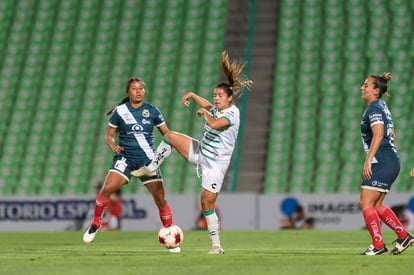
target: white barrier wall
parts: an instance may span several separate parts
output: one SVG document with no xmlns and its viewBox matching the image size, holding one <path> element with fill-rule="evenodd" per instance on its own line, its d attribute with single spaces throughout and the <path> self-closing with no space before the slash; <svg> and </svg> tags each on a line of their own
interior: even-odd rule
<svg viewBox="0 0 414 275">
<path fill-rule="evenodd" d="M 292 212 L 297 203 L 302 205 L 307 215 L 315 218 L 315 229 L 360 229 L 365 226 L 358 205 L 359 194 L 353 194 L 341 195 L 335 194 L 305 195 L 301 194 L 293 195 L 283 195 L 271 194 L 267 195 L 248 193 L 221 193 L 218 199 L 218 204 L 222 220 L 223 230 L 250 230 L 255 229 L 274 230 L 279 229 L 281 219 Z M 14 198 L 10 197 L 0 199 L 0 231 L 45 231 L 84 230 L 90 223 L 95 197 L 86 197 L 72 196 L 70 197 L 32 197 L 26 198 L 18 197 Z M 123 209 L 122 230 L 158 230 L 161 226 L 157 209 L 150 195 L 143 195 L 131 196 L 123 196 Z M 195 227 L 196 218 L 199 212 L 199 194 L 176 195 L 168 194 L 167 198 L 173 210 L 175 223 L 181 226 L 182 230 L 189 230 Z M 385 201 L 389 206 L 402 205 L 407 205 L 406 215 L 409 220 L 408 226 L 412 228 L 413 223 L 412 218 L 414 211 L 414 195 L 390 193 Z"/>
</svg>

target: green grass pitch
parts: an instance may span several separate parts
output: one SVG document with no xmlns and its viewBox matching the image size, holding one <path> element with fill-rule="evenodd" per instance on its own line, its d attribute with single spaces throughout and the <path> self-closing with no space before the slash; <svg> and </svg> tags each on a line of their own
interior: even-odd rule
<svg viewBox="0 0 414 275">
<path fill-rule="evenodd" d="M 322 230 L 304 231 L 231 231 L 223 230 L 220 235 L 225 254 L 221 255 L 207 255 L 210 244 L 207 231 L 186 231 L 181 253 L 171 254 L 157 242 L 157 231 L 148 231 L 100 232 L 92 244 L 84 244 L 81 239 L 84 232 L 0 232 L 0 274 L 22 274 L 26 275 L 39 274 L 94 274 L 98 275 L 109 274 L 250 274 L 258 275 L 265 274 L 377 274 L 411 274 L 414 267 L 414 247 L 408 248 L 401 256 L 386 255 L 370 257 L 358 255 L 370 244 L 370 237 L 366 230 L 348 231 L 326 231 Z M 393 246 L 391 242 L 396 238 L 392 231 L 385 230 L 383 236 L 390 251 Z"/>
</svg>

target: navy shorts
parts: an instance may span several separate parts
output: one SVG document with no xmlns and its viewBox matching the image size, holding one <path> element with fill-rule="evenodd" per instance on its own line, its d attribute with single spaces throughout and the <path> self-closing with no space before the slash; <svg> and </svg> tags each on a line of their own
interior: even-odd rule
<svg viewBox="0 0 414 275">
<path fill-rule="evenodd" d="M 131 177 L 131 171 L 138 169 L 149 163 L 149 159 L 146 164 L 145 160 L 144 160 L 133 158 L 129 158 L 124 155 L 120 154 L 118 154 L 114 156 L 113 161 L 110 167 L 109 171 L 114 171 L 121 174 L 129 181 Z M 139 178 L 143 184 L 148 183 L 146 182 L 157 180 L 161 180 L 162 182 L 162 174 L 160 170 L 161 169 L 157 169 L 157 175 L 153 176 L 143 176 L 139 177 Z"/>
<path fill-rule="evenodd" d="M 363 179 L 361 185 L 362 188 L 366 188 L 380 191 L 381 192 L 387 192 L 390 190 L 393 183 L 396 179 L 400 171 L 400 159 L 397 157 L 393 157 L 389 158 L 380 159 L 378 163 L 373 163 L 371 168 L 372 170 L 372 175 L 370 179 Z"/>
</svg>

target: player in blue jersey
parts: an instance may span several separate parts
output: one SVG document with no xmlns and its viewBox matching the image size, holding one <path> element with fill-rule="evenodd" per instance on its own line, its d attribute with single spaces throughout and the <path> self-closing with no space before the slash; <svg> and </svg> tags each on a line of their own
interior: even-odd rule
<svg viewBox="0 0 414 275">
<path fill-rule="evenodd" d="M 110 117 L 106 133 L 106 141 L 112 151 L 115 155 L 102 187 L 96 198 L 94 217 L 90 226 L 84 234 L 83 241 L 89 243 L 93 241 L 101 225 L 102 214 L 105 208 L 110 204 L 110 195 L 117 191 L 130 180 L 132 170 L 135 170 L 150 162 L 154 157 L 154 136 L 153 132 L 156 127 L 164 136 L 169 130 L 159 109 L 151 104 L 144 102 L 145 88 L 144 80 L 134 77 L 128 80 L 126 90 L 127 96 L 115 107 L 111 111 L 107 113 Z M 159 215 L 163 226 L 170 226 L 173 222 L 173 217 L 171 209 L 165 198 L 165 194 L 161 172 L 158 168 L 155 174 L 150 176 L 144 175 L 139 177 L 143 185 L 145 185 L 151 194 L 155 203 L 159 210 Z M 169 251 L 174 252 L 180 252 L 180 247 Z M 118 143 L 114 140 L 118 134 Z"/>
<path fill-rule="evenodd" d="M 185 106 L 189 106 L 191 99 L 201 107 L 196 113 L 205 119 L 204 136 L 200 141 L 183 134 L 176 132 L 170 131 L 164 135 L 164 139 L 157 148 L 155 157 L 149 165 L 131 173 L 136 176 L 150 175 L 157 171 L 163 160 L 171 153 L 171 149 L 175 148 L 186 160 L 200 168 L 202 180 L 201 203 L 202 211 L 206 219 L 207 226 L 212 244 L 209 254 L 223 254 L 224 251 L 221 246 L 219 235 L 219 222 L 217 214 L 215 212 L 215 204 L 218 194 L 221 189 L 225 174 L 228 169 L 237 138 L 240 121 L 239 114 L 239 110 L 233 103 L 233 99 L 240 95 L 244 87 L 251 88 L 252 81 L 240 76 L 246 63 L 230 61 L 227 53 L 224 51 L 221 55 L 221 61 L 224 72 L 228 80 L 228 83 L 219 83 L 215 88 L 213 94 L 214 104 L 192 92 L 188 92 L 182 97 L 182 101 Z"/>
<path fill-rule="evenodd" d="M 388 72 L 381 75 L 370 75 L 361 86 L 362 98 L 368 105 L 362 115 L 361 122 L 361 131 L 363 146 L 366 153 L 366 157 L 363 166 L 362 173 L 363 177 L 361 187 L 359 205 L 362 211 L 366 226 L 372 238 L 372 243 L 363 254 L 371 256 L 384 254 L 388 251 L 384 243 L 381 230 L 381 221 L 397 234 L 396 246 L 392 249 L 391 254 L 396 255 L 401 253 L 411 245 L 414 241 L 414 236 L 407 231 L 393 211 L 387 206 L 382 203 L 384 199 L 398 175 L 400 170 L 400 163 L 395 144 L 394 128 L 391 113 L 385 101 L 381 100 L 382 96 L 388 93 L 388 82 L 391 78 L 391 73 Z"/>
</svg>

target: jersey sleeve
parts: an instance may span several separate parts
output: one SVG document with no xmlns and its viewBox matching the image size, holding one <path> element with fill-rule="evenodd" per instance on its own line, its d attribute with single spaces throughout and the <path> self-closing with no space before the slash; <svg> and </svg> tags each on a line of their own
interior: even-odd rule
<svg viewBox="0 0 414 275">
<path fill-rule="evenodd" d="M 158 127 L 163 124 L 165 123 L 164 117 L 163 116 L 161 112 L 157 107 L 153 106 L 154 123 L 155 126 Z"/>
<path fill-rule="evenodd" d="M 118 127 L 120 123 L 121 118 L 118 112 L 117 111 L 117 107 L 112 113 L 109 119 L 108 125 L 111 127 L 115 128 L 119 128 Z"/>
<path fill-rule="evenodd" d="M 380 124 L 384 124 L 383 112 L 380 108 L 376 107 L 372 107 L 374 108 L 370 108 L 368 114 L 369 123 L 372 128 L 373 125 Z"/>
<path fill-rule="evenodd" d="M 234 108 L 230 108 L 224 115 L 223 117 L 228 120 L 229 124 L 229 125 L 233 125 L 238 124 L 239 120 L 239 114 L 238 109 Z"/>
</svg>

